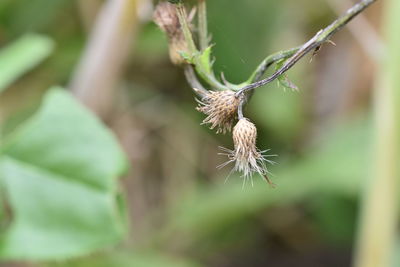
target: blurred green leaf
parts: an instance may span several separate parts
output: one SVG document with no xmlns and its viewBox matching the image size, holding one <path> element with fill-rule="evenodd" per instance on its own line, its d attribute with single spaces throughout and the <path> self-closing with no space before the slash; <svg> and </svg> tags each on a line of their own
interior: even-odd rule
<svg viewBox="0 0 400 267">
<path fill-rule="evenodd" d="M 161 58 L 168 57 L 168 41 L 166 35 L 159 29 L 157 25 L 153 24 L 147 24 L 141 25 L 141 31 L 137 38 L 135 42 L 135 50 L 140 60 L 146 60 L 146 62 L 151 62 L 155 60 L 159 60 Z"/>
<path fill-rule="evenodd" d="M 57 267 L 88 267 L 86 266 L 95 267 L 156 267 L 160 266 L 167 267 L 197 267 L 201 266 L 193 261 L 176 257 L 172 257 L 168 255 L 164 255 L 159 252 L 154 251 L 150 251 L 130 252 L 126 251 L 122 252 L 112 251 L 112 253 L 108 253 L 104 255 L 99 255 L 95 257 L 90 257 L 86 259 L 81 259 L 74 261 L 67 262 L 54 265 Z"/>
<path fill-rule="evenodd" d="M 278 140 L 286 144 L 291 142 L 298 134 L 304 126 L 306 119 L 306 113 L 304 109 L 303 99 L 303 95 L 299 93 L 290 91 L 285 92 L 281 89 L 277 88 L 275 84 L 269 84 L 265 89 L 256 91 L 251 101 L 252 101 L 248 108 L 257 125 L 267 130 L 269 134 L 273 136 Z"/>
<path fill-rule="evenodd" d="M 46 95 L 38 112 L 6 139 L 2 145 L 0 157 L 0 179 L 4 185 L 6 196 L 12 211 L 12 223 L 0 240 L 0 258 L 41 260 L 58 259 L 81 255 L 114 243 L 120 239 L 125 231 L 124 212 L 118 201 L 117 178 L 126 170 L 126 159 L 112 134 L 96 118 L 80 105 L 65 91 L 59 88 L 53 88 Z"/>
<path fill-rule="evenodd" d="M 35 34 L 27 34 L 0 51 L 0 93 L 4 90 L 12 83 L 25 73 L 30 70 L 44 60 L 53 50 L 54 44 L 52 40 L 47 37 Z"/>
<path fill-rule="evenodd" d="M 223 72 L 228 80 L 233 83 L 240 83 L 246 80 L 249 74 L 253 72 L 255 67 L 268 52 L 277 36 L 281 31 L 279 22 L 284 6 L 284 1 L 237 1 L 233 4 L 232 0 L 220 0 L 218 1 L 207 1 L 207 9 L 209 31 L 212 35 L 212 43 L 216 44 L 213 48 L 213 55 L 216 59 L 214 66 L 215 73 Z M 228 6 L 230 12 L 225 12 Z"/>
<path fill-rule="evenodd" d="M 314 198 L 309 208 L 310 209 L 315 222 L 318 226 L 320 234 L 325 238 L 329 239 L 330 243 L 335 243 L 341 245 L 351 243 L 354 236 L 357 210 L 357 207 L 355 198 L 348 198 L 341 195 L 325 193 Z M 340 217 L 340 220 L 336 219 Z"/>
<path fill-rule="evenodd" d="M 74 16 L 66 16 L 65 13 L 70 7 L 68 5 L 72 6 L 72 2 L 68 0 L 30 0 L 28 6 L 25 0 L 7 0 L 2 11 L 0 9 L 0 19 L 5 26 L 12 35 L 13 36 L 18 36 L 26 32 L 32 31 L 34 32 L 38 31 L 39 32 L 47 31 L 51 27 L 57 31 L 62 31 L 62 26 L 72 21 Z M 4 0 L 0 1 L 4 3 Z"/>
<path fill-rule="evenodd" d="M 22 108 L 15 113 L 5 119 L 0 125 L 0 140 L 6 138 L 7 138 L 8 134 L 12 134 L 16 128 L 31 117 L 36 111 L 40 106 L 40 102 L 39 102 L 25 108 Z"/>
</svg>

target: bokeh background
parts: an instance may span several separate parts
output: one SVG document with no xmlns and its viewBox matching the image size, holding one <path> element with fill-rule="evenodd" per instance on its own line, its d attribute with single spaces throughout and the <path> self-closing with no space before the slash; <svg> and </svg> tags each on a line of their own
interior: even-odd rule
<svg viewBox="0 0 400 267">
<path fill-rule="evenodd" d="M 272 189 L 258 174 L 253 177 L 254 186 L 248 184 L 243 188 L 241 175 L 233 174 L 225 181 L 232 165 L 220 170 L 215 168 L 227 159 L 218 155 L 218 146 L 233 148 L 231 136 L 218 134 L 200 124 L 204 116 L 195 110 L 195 96 L 186 82 L 181 68 L 169 63 L 167 38 L 152 21 L 153 1 L 123 0 L 137 4 L 134 19 L 129 19 L 121 37 L 117 33 L 107 50 L 106 62 L 93 60 L 93 69 L 108 69 L 106 77 L 97 77 L 101 82 L 86 81 L 82 61 L 95 46 L 87 47 L 103 6 L 108 1 L 94 0 L 1 0 L 0 5 L 0 46 L 4 47 L 20 37 L 30 33 L 42 34 L 52 40 L 55 46 L 44 61 L 18 79 L 0 96 L 0 109 L 2 122 L 39 104 L 47 89 L 54 85 L 62 85 L 72 91 L 80 101 L 92 109 L 116 135 L 129 160 L 130 170 L 119 183 L 125 195 L 128 213 L 129 231 L 118 244 L 77 258 L 57 261 L 40 261 L 22 260 L 3 262 L 0 266 L 150 266 L 213 266 L 217 267 L 258 266 L 282 267 L 293 266 L 350 266 L 353 259 L 362 198 L 373 172 L 374 153 L 373 90 L 377 85 L 380 53 L 383 45 L 382 0 L 332 38 L 336 46 L 326 43 L 316 57 L 307 56 L 288 72 L 290 79 L 301 89 L 297 91 L 284 90 L 275 82 L 257 90 L 244 112 L 258 127 L 258 147 L 279 155 L 274 159 L 278 164 L 269 167 L 277 187 Z M 261 0 L 243 1 L 219 0 L 208 2 L 208 23 L 212 39 L 216 73 L 223 72 L 229 81 L 239 83 L 246 79 L 263 58 L 274 52 L 294 47 L 304 42 L 350 6 L 353 2 L 342 0 L 306 0 L 288 1 Z M 91 91 L 86 95 L 78 93 L 90 82 L 96 85 L 85 89 Z M 96 107 L 105 107 L 98 113 Z"/>
</svg>

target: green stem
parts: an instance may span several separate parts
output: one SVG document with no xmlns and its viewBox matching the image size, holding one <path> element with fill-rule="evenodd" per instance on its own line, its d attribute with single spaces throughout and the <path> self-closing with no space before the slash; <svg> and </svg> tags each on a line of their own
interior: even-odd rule
<svg viewBox="0 0 400 267">
<path fill-rule="evenodd" d="M 362 211 L 354 267 L 387 267 L 394 266 L 392 261 L 394 254 L 397 233 L 399 181 L 400 143 L 400 128 L 399 124 L 400 108 L 400 77 L 398 71 L 400 67 L 400 26 L 398 14 L 400 13 L 400 0 L 387 0 L 384 15 L 384 32 L 386 39 L 386 53 L 379 67 L 379 74 L 374 94 L 375 132 L 374 170 L 372 179 L 367 185 L 367 189 L 361 203 Z"/>
<path fill-rule="evenodd" d="M 290 57 L 294 55 L 300 48 L 301 47 L 295 47 L 297 48 L 292 48 L 288 50 L 280 51 L 270 55 L 263 60 L 252 74 L 247 81 L 250 83 L 260 80 L 261 78 L 269 67 L 278 61 L 289 58 Z"/>
<path fill-rule="evenodd" d="M 208 72 L 206 69 L 198 59 L 196 59 L 195 62 L 195 67 L 196 71 L 203 80 L 208 84 L 215 89 L 220 90 L 229 90 L 232 88 L 228 88 L 230 87 L 224 85 L 217 80 L 215 76 L 212 72 Z"/>
<path fill-rule="evenodd" d="M 198 51 L 194 42 L 190 29 L 189 25 L 188 27 L 187 16 L 186 11 L 183 4 L 181 3 L 177 3 L 179 4 L 176 4 L 177 9 L 177 13 L 179 20 L 185 39 L 185 40 L 188 45 L 189 52 L 190 54 L 194 54 L 198 52 Z"/>
<path fill-rule="evenodd" d="M 206 0 L 199 0 L 198 9 L 198 19 L 199 37 L 200 47 L 201 51 L 204 51 L 209 46 L 207 19 Z"/>
<path fill-rule="evenodd" d="M 184 73 L 187 81 L 197 95 L 202 98 L 206 96 L 207 95 L 207 91 L 203 86 L 198 80 L 194 72 L 193 67 L 192 65 L 186 65 L 184 68 Z"/>
<path fill-rule="evenodd" d="M 208 69 L 202 61 L 200 57 L 201 54 L 196 47 L 193 38 L 190 28 L 187 21 L 187 17 L 185 9 L 182 3 L 176 4 L 178 17 L 180 22 L 185 39 L 188 45 L 190 57 L 192 58 L 193 63 L 197 72 L 202 79 L 212 87 L 218 90 L 225 90 L 230 89 L 218 81 L 215 76 L 213 72 Z"/>
<path fill-rule="evenodd" d="M 273 74 L 269 77 L 260 81 L 255 82 L 242 88 L 237 94 L 243 94 L 249 91 L 267 84 L 275 80 L 276 79 L 292 67 L 302 58 L 307 54 L 315 49 L 319 48 L 323 43 L 329 40 L 332 35 L 341 29 L 356 16 L 364 10 L 373 3 L 377 0 L 362 0 L 351 8 L 343 15 L 336 20 L 323 30 L 319 31 L 316 35 L 303 45 L 301 47 L 293 56 L 286 61 L 284 65 Z"/>
</svg>

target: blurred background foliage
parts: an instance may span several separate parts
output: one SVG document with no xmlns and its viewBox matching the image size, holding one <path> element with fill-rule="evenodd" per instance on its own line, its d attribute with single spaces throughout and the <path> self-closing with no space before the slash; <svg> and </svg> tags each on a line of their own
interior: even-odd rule
<svg viewBox="0 0 400 267">
<path fill-rule="evenodd" d="M 371 172 L 372 142 L 371 93 L 377 61 L 362 45 L 375 32 L 366 32 L 360 37 L 345 29 L 334 37 L 336 47 L 326 44 L 310 64 L 306 57 L 289 72 L 290 78 L 300 88 L 300 92 L 284 91 L 276 82 L 257 90 L 245 112 L 258 126 L 258 147 L 270 148 L 278 164 L 270 167 L 277 188 L 272 189 L 258 176 L 254 177 L 254 188 L 247 184 L 242 190 L 242 178 L 234 174 L 224 183 L 230 169 L 216 170 L 225 159 L 217 155 L 219 146 L 232 147 L 230 135 L 218 135 L 200 124 L 204 116 L 195 111 L 194 95 L 185 81 L 182 70 L 169 62 L 166 36 L 152 22 L 152 1 L 143 0 L 137 3 L 138 18 L 133 39 L 124 58 L 125 63 L 110 100 L 112 107 L 103 121 L 113 132 L 129 160 L 130 169 L 118 187 L 115 178 L 124 172 L 124 160 L 109 131 L 87 110 L 83 109 L 60 89 L 47 90 L 53 85 L 69 87 L 82 57 L 97 15 L 104 0 L 1 0 L 0 5 L 0 120 L 3 134 L 2 153 L 16 156 L 19 145 L 48 138 L 56 138 L 51 145 L 43 141 L 39 149 L 30 151 L 30 160 L 41 168 L 56 169 L 67 175 L 66 184 L 74 177 L 78 179 L 81 189 L 74 190 L 44 182 L 36 193 L 48 192 L 60 202 L 59 214 L 51 207 L 43 210 L 55 225 L 54 232 L 63 233 L 33 255 L 23 249 L 22 241 L 34 247 L 42 241 L 31 236 L 18 237 L 15 245 L 23 256 L 0 264 L 0 266 L 119 266 L 227 266 L 269 266 L 274 267 L 297 266 L 350 266 L 360 206 L 359 201 Z M 208 2 L 209 29 L 214 44 L 215 70 L 223 73 L 232 82 L 244 81 L 264 57 L 273 52 L 297 46 L 338 16 L 335 2 L 342 2 L 345 7 L 351 6 L 348 1 L 331 0 L 267 1 L 263 0 L 241 1 L 220 0 Z M 13 222 L 7 197 L 0 196 L 0 235 L 6 234 Z M 91 178 L 107 184 L 98 195 L 86 196 L 82 190 L 89 190 L 82 180 Z M 50 135 L 41 139 L 12 133 L 19 123 L 28 120 L 26 128 Z M 378 31 L 381 11 L 379 3 L 365 13 L 373 31 Z M 86 233 L 88 239 L 73 251 L 62 251 L 64 242 L 79 243 Z M 67 148 L 73 142 L 77 148 L 62 154 L 63 148 L 54 149 L 58 136 Z M 6 178 L 0 178 L 0 193 L 8 192 Z M 51 159 L 40 161 L 34 157 L 57 157 L 58 165 Z M 51 101 L 55 113 L 46 114 Z M 52 257 L 51 242 L 58 248 Z M 120 230 L 127 220 L 129 230 Z M 50 123 L 54 123 L 55 132 L 48 130 Z M 8 136 L 17 140 L 7 145 Z M 125 196 L 126 205 L 120 198 L 121 190 Z M 47 122 L 41 121 L 42 116 L 52 118 Z M 9 259 L 2 244 L 0 251 Z M 79 178 L 83 170 L 90 174 Z M 70 226 L 62 220 L 73 220 Z M 57 194 L 58 188 L 67 195 Z M 48 256 L 39 253 L 48 250 Z"/>
</svg>

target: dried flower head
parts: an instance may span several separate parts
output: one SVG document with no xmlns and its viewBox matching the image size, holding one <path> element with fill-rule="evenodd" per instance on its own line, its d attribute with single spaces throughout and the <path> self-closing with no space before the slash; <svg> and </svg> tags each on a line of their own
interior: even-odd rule
<svg viewBox="0 0 400 267">
<path fill-rule="evenodd" d="M 257 131 L 256 126 L 246 118 L 243 118 L 238 121 L 233 130 L 233 134 L 234 150 L 230 150 L 225 148 L 220 148 L 225 152 L 220 154 L 228 156 L 229 160 L 218 167 L 222 168 L 232 162 L 236 162 L 233 171 L 237 171 L 243 173 L 244 183 L 249 179 L 253 182 L 251 178 L 254 173 L 258 173 L 266 179 L 269 184 L 273 185 L 267 176 L 268 172 L 266 167 L 266 163 L 275 163 L 272 161 L 267 159 L 267 157 L 275 155 L 263 155 L 269 150 L 261 151 L 256 147 Z"/>
<path fill-rule="evenodd" d="M 212 129 L 217 128 L 217 133 L 224 133 L 231 130 L 237 116 L 237 111 L 239 104 L 240 100 L 235 96 L 235 92 L 228 90 L 222 91 L 208 91 L 207 95 L 199 101 L 199 105 L 196 109 L 201 112 L 208 116 L 203 120 L 202 124 L 211 124 L 210 128 Z"/>
<path fill-rule="evenodd" d="M 188 52 L 188 46 L 185 40 L 184 36 L 179 20 L 177 12 L 175 5 L 168 2 L 160 2 L 157 6 L 154 12 L 154 21 L 167 35 L 169 43 L 169 53 L 172 63 L 178 65 L 186 63 L 185 59 L 181 56 L 180 52 Z"/>
</svg>

